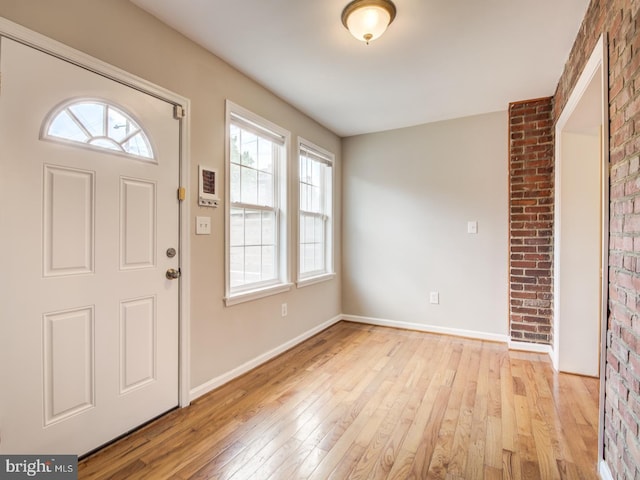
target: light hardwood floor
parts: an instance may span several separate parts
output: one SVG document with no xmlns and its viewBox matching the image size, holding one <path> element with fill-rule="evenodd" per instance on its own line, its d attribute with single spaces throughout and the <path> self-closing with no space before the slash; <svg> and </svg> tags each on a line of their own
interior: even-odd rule
<svg viewBox="0 0 640 480">
<path fill-rule="evenodd" d="M 409 479 L 548 479 L 559 478 L 596 479 L 598 400 L 598 379 L 554 373 L 547 356 L 507 350 L 506 345 L 417 332 L 340 322 L 277 358 L 193 402 L 189 408 L 176 410 L 79 463 L 79 478 L 164 479 Z"/>
</svg>

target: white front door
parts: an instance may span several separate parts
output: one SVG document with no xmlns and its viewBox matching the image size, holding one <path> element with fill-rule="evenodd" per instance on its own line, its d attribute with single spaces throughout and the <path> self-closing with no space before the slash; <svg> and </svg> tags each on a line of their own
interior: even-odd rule
<svg viewBox="0 0 640 480">
<path fill-rule="evenodd" d="M 75 65 L 3 37 L 0 41 L 0 250 L 2 257 L 0 297 L 0 453 L 85 453 L 178 405 L 178 310 L 179 280 L 166 278 L 167 269 L 179 270 L 179 255 L 167 250 L 179 248 L 179 204 L 176 193 L 179 179 L 179 122 L 173 118 L 173 105 Z"/>
</svg>

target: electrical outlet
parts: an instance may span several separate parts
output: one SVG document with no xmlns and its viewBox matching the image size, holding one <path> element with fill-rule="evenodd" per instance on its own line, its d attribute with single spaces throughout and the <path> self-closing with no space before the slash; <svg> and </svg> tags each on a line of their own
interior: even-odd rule
<svg viewBox="0 0 640 480">
<path fill-rule="evenodd" d="M 439 292 L 430 292 L 429 300 L 431 304 L 439 304 Z"/>
<path fill-rule="evenodd" d="M 288 313 L 288 308 L 287 303 L 283 303 L 281 306 L 281 313 L 282 317 L 286 317 Z"/>
</svg>

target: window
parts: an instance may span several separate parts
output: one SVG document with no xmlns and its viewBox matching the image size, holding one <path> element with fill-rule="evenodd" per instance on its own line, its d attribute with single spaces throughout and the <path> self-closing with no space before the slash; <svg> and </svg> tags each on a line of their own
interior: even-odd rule
<svg viewBox="0 0 640 480">
<path fill-rule="evenodd" d="M 227 129 L 228 133 L 227 162 L 228 199 L 227 204 L 227 306 L 289 289 L 286 244 L 287 234 L 286 199 L 286 153 L 290 134 L 279 127 L 232 103 L 227 101 Z"/>
<path fill-rule="evenodd" d="M 333 259 L 332 226 L 333 217 L 332 206 L 333 184 L 333 168 L 334 156 L 325 150 L 303 139 L 299 139 L 299 227 L 298 236 L 299 240 L 298 257 L 298 286 L 333 278 Z"/>
<path fill-rule="evenodd" d="M 43 130 L 44 138 L 72 143 L 131 156 L 146 160 L 154 160 L 154 154 L 148 137 L 139 125 L 131 117 L 118 107 L 98 100 L 81 100 L 65 105 L 55 110 L 49 117 Z"/>
</svg>

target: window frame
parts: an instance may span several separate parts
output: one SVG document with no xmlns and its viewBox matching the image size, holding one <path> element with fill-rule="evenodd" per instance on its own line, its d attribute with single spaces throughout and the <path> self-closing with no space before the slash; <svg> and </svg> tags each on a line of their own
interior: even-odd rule
<svg viewBox="0 0 640 480">
<path fill-rule="evenodd" d="M 302 137 L 297 138 L 297 176 L 296 180 L 297 188 L 297 233 L 296 242 L 297 248 L 296 273 L 296 284 L 299 288 L 333 279 L 336 275 L 334 265 L 334 253 L 335 185 L 335 154 Z M 324 216 L 324 269 L 306 273 L 301 272 L 302 239 L 301 230 L 301 218 L 303 213 L 300 200 L 302 184 L 301 173 L 301 159 L 304 151 L 314 156 L 318 157 L 316 161 L 322 162 L 329 166 L 330 170 L 325 176 L 325 182 L 322 189 L 322 196 L 323 212 L 317 216 Z M 316 215 L 313 211 L 306 214 Z"/>
<path fill-rule="evenodd" d="M 73 147 L 86 149 L 127 158 L 156 165 L 159 161 L 156 154 L 157 150 L 152 139 L 139 119 L 122 106 L 109 100 L 95 97 L 78 97 L 69 99 L 59 104 L 48 113 L 41 127 L 40 134 L 40 139 Z M 138 128 L 137 132 L 124 138 L 129 140 L 139 134 L 149 150 L 149 155 L 140 155 L 126 150 L 123 146 L 124 142 L 110 136 L 108 130 L 108 110 L 113 110 Z M 104 114 L 105 115 L 103 128 L 105 128 L 104 135 L 93 135 L 87 125 L 70 109 L 87 104 L 93 104 L 100 105 L 105 109 Z M 85 134 L 87 139 L 83 141 L 49 133 L 55 121 L 63 114 L 67 115 Z M 119 150 L 99 145 L 93 142 L 102 139 L 106 139 L 119 146 Z"/>
<path fill-rule="evenodd" d="M 225 118 L 225 264 L 225 305 L 229 306 L 288 291 L 291 287 L 289 268 L 289 249 L 288 192 L 287 164 L 290 157 L 290 132 L 270 121 L 226 99 Z M 273 162 L 274 188 L 273 193 L 274 207 L 240 202 L 231 202 L 231 124 L 241 127 L 244 126 L 253 133 L 259 132 L 259 136 L 282 139 L 281 155 Z M 275 212 L 275 265 L 276 274 L 273 280 L 253 282 L 237 287 L 231 287 L 231 212 L 233 208 L 240 208 Z"/>
</svg>

